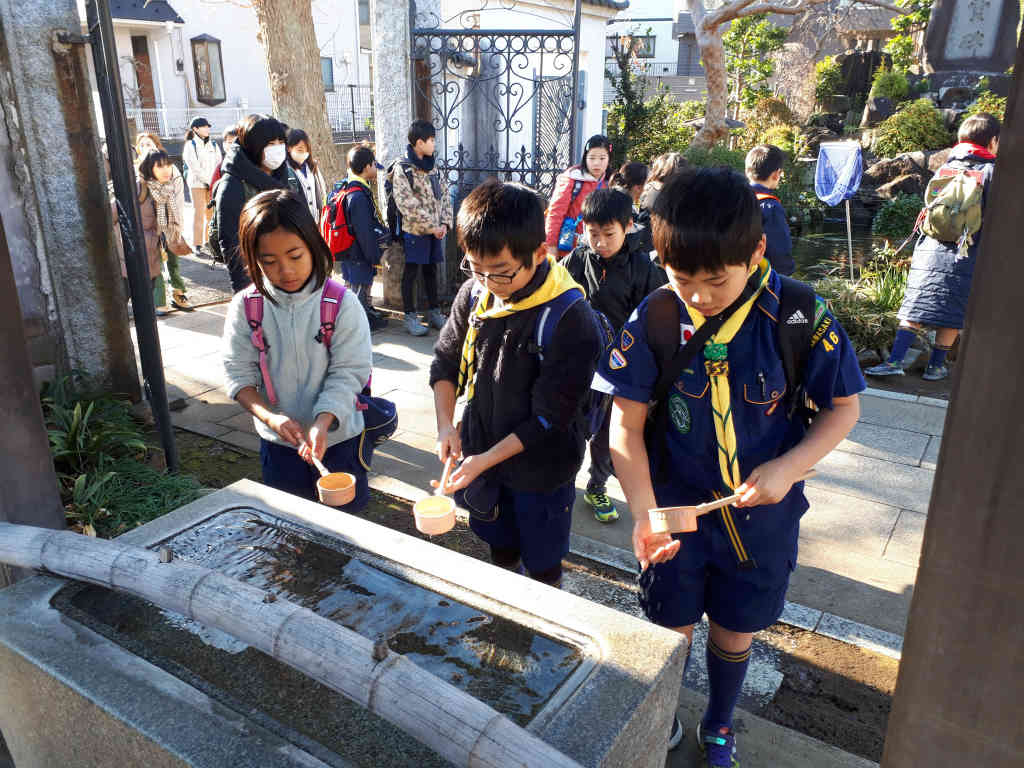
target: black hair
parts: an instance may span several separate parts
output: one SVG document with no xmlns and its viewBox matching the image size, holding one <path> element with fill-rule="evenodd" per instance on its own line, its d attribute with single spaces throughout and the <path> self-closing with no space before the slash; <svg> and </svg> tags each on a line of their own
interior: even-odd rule
<svg viewBox="0 0 1024 768">
<path fill-rule="evenodd" d="M 687 167 L 688 164 L 684 156 L 678 152 L 667 152 L 656 157 L 652 162 L 647 182 L 656 182 L 663 181 L 674 173 Z"/>
<path fill-rule="evenodd" d="M 430 121 L 424 120 L 414 120 L 410 126 L 408 132 L 408 143 L 414 147 L 418 140 L 425 141 L 432 137 L 436 137 L 436 131 L 434 126 Z"/>
<path fill-rule="evenodd" d="M 368 143 L 364 142 L 350 149 L 347 156 L 347 165 L 356 175 L 361 175 L 364 169 L 375 162 L 375 155 L 373 150 Z"/>
<path fill-rule="evenodd" d="M 154 166 L 174 165 L 166 151 L 157 149 L 149 152 L 141 159 L 138 168 L 138 172 L 142 179 L 148 181 L 155 181 Z"/>
<path fill-rule="evenodd" d="M 720 272 L 725 266 L 748 264 L 763 234 L 761 212 L 754 193 L 746 179 L 734 170 L 721 168 L 686 169 L 670 176 L 666 181 L 652 208 L 653 242 L 663 265 L 688 274 L 694 274 L 702 270 L 712 273 Z"/>
<path fill-rule="evenodd" d="M 602 225 L 614 222 L 619 222 L 625 231 L 629 226 L 632 218 L 633 201 L 629 195 L 618 189 L 603 188 L 595 190 L 585 198 L 582 208 L 582 218 L 585 223 L 592 223 Z"/>
<path fill-rule="evenodd" d="M 581 158 L 577 167 L 584 173 L 589 173 L 586 163 L 586 157 L 590 150 L 598 148 L 603 148 L 609 153 L 609 164 L 606 170 L 603 178 L 606 180 L 610 178 L 612 172 L 611 167 L 610 158 L 612 150 L 612 144 L 610 140 L 607 136 L 601 134 L 597 134 L 588 139 L 583 148 Z"/>
<path fill-rule="evenodd" d="M 756 181 L 766 180 L 776 171 L 782 169 L 785 163 L 785 155 L 781 149 L 776 146 L 767 144 L 761 144 L 751 149 L 746 155 L 745 166 L 746 173 Z"/>
<path fill-rule="evenodd" d="M 535 252 L 545 241 L 545 224 L 543 207 L 537 193 L 522 184 L 491 180 L 479 186 L 469 194 L 461 204 L 457 219 L 457 241 L 461 250 L 480 256 L 496 256 L 507 246 L 514 258 L 526 267 L 532 266 Z"/>
<path fill-rule="evenodd" d="M 262 167 L 262 157 L 263 151 L 270 142 L 274 140 L 286 141 L 287 136 L 287 127 L 275 118 L 260 114 L 252 114 L 241 120 L 238 126 L 238 141 L 249 160 L 258 168 Z"/>
<path fill-rule="evenodd" d="M 314 173 L 318 171 L 318 166 L 312 152 L 312 144 L 307 133 L 301 129 L 293 128 L 287 132 L 286 146 L 288 150 L 286 160 L 293 169 L 298 167 L 291 158 L 290 149 L 301 143 L 305 143 L 306 147 L 309 152 L 309 156 L 307 162 Z"/>
<path fill-rule="evenodd" d="M 636 162 L 629 162 L 622 165 L 619 169 L 612 177 L 609 183 L 613 186 L 619 186 L 628 189 L 639 186 L 643 186 L 646 182 L 648 177 L 648 167 L 644 163 Z"/>
<path fill-rule="evenodd" d="M 266 191 L 252 197 L 242 210 L 239 220 L 239 254 L 257 290 L 274 304 L 274 298 L 267 294 L 259 261 L 259 237 L 281 228 L 291 232 L 303 240 L 311 253 L 316 289 L 322 287 L 331 273 L 333 260 L 330 250 L 324 241 L 304 199 L 291 189 Z"/>
<path fill-rule="evenodd" d="M 959 142 L 969 142 L 985 147 L 995 138 L 999 136 L 1001 128 L 1000 121 L 992 114 L 985 112 L 979 112 L 965 119 L 958 130 L 957 137 Z"/>
</svg>

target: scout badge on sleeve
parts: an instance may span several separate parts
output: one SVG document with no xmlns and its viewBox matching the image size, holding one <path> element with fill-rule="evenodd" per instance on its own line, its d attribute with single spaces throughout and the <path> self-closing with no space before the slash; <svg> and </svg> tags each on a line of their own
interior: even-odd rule
<svg viewBox="0 0 1024 768">
<path fill-rule="evenodd" d="M 697 517 L 736 503 L 744 494 L 737 493 L 732 495 L 709 502 L 694 506 L 687 506 L 665 507 L 650 509 L 648 513 L 651 526 L 652 533 L 676 533 L 693 532 L 698 529 Z M 809 479 L 816 475 L 816 471 L 812 469 L 800 477 L 797 482 Z"/>
</svg>

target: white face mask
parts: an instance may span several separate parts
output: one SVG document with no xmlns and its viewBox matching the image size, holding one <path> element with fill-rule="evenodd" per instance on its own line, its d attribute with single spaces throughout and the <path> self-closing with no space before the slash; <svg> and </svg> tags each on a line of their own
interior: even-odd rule
<svg viewBox="0 0 1024 768">
<path fill-rule="evenodd" d="M 271 170 L 275 170 L 280 167 L 285 160 L 286 156 L 286 148 L 284 144 L 278 144 L 265 147 L 263 154 L 263 165 Z"/>
<path fill-rule="evenodd" d="M 301 166 L 308 159 L 309 153 L 300 151 L 292 152 L 292 158 L 296 164 Z"/>
</svg>

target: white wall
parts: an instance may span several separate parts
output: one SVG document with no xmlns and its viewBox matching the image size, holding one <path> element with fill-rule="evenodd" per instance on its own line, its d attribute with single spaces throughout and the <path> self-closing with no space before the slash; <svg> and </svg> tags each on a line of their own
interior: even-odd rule
<svg viewBox="0 0 1024 768">
<path fill-rule="evenodd" d="M 607 35 L 630 33 L 646 35 L 650 34 L 656 37 L 654 58 L 649 60 L 653 62 L 676 62 L 678 58 L 678 42 L 672 35 L 673 20 L 677 17 L 677 9 L 664 0 L 630 0 L 629 8 L 619 13 L 607 28 Z M 667 21 L 647 21 L 643 19 L 667 18 Z M 667 74 L 675 75 L 675 70 Z M 659 71 L 655 74 L 663 74 Z"/>
</svg>

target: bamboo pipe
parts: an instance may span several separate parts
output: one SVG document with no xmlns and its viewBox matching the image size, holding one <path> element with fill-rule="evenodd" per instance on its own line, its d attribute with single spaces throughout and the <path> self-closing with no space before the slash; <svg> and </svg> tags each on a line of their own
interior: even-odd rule
<svg viewBox="0 0 1024 768">
<path fill-rule="evenodd" d="M 408 659 L 300 606 L 206 568 L 180 559 L 165 564 L 159 552 L 68 532 L 0 522 L 0 562 L 27 569 L 35 569 L 128 593 L 227 633 L 333 689 L 384 718 L 456 765 L 477 768 L 537 767 L 542 768 L 582 768 L 580 765 L 482 702 L 420 668 Z"/>
</svg>

